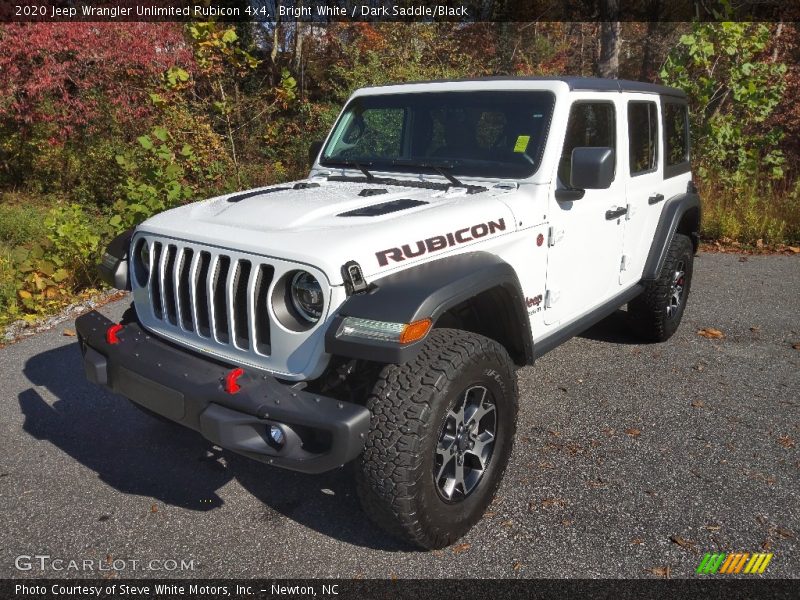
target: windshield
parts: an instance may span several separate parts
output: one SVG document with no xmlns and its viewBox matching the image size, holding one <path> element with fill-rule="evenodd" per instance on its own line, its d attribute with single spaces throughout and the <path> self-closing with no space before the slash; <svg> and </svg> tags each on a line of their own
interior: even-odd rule
<svg viewBox="0 0 800 600">
<path fill-rule="evenodd" d="M 455 175 L 517 179 L 529 177 L 538 169 L 546 139 L 554 103 L 554 94 L 544 91 L 463 91 L 377 95 L 357 97 L 349 103 L 336 125 L 322 154 L 320 163 L 325 166 L 342 166 L 366 169 L 407 172 L 424 169 Z"/>
</svg>

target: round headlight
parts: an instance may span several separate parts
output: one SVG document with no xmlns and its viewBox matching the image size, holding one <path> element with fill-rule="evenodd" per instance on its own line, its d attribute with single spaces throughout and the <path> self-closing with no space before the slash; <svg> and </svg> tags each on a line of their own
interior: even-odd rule
<svg viewBox="0 0 800 600">
<path fill-rule="evenodd" d="M 309 322 L 314 323 L 318 321 L 322 315 L 324 305 L 322 288 L 314 276 L 307 272 L 303 271 L 299 271 L 292 277 L 291 286 L 291 298 L 293 306 L 299 315 Z"/>
</svg>

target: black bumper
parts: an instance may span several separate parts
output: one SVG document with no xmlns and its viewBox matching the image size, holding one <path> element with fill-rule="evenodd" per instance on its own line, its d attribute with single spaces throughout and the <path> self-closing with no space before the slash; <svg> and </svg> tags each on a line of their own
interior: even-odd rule
<svg viewBox="0 0 800 600">
<path fill-rule="evenodd" d="M 87 378 L 120 394 L 148 410 L 198 431 L 207 439 L 224 448 L 275 466 L 307 473 L 320 473 L 336 468 L 357 457 L 362 451 L 371 415 L 363 406 L 291 388 L 270 376 L 248 367 L 238 381 L 241 388 L 235 395 L 223 391 L 222 380 L 232 367 L 198 355 L 164 341 L 148 333 L 135 323 L 127 323 L 118 335 L 119 344 L 108 344 L 105 331 L 114 323 L 97 312 L 93 311 L 78 318 L 76 326 Z M 268 433 L 271 425 L 280 425 L 285 435 L 285 443 L 279 448 L 270 439 Z"/>
</svg>

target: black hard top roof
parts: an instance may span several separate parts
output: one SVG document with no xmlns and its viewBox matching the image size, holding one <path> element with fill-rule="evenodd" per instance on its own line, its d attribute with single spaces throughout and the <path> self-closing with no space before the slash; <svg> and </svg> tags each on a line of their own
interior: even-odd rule
<svg viewBox="0 0 800 600">
<path fill-rule="evenodd" d="M 558 77 L 553 76 L 497 76 L 488 77 L 457 79 L 448 79 L 406 82 L 399 84 L 386 84 L 390 85 L 397 85 L 423 83 L 435 83 L 497 81 L 560 81 L 566 83 L 571 90 L 578 91 L 636 92 L 666 95 L 686 99 L 686 93 L 679 89 L 652 83 L 620 79 L 614 79 L 587 77 L 567 76 Z"/>
</svg>

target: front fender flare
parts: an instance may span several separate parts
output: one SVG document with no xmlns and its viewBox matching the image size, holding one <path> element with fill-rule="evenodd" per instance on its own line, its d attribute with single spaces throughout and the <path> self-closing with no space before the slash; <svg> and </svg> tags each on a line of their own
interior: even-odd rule
<svg viewBox="0 0 800 600">
<path fill-rule="evenodd" d="M 336 355 L 380 362 L 400 364 L 412 359 L 424 343 L 424 339 L 405 345 L 366 339 L 343 339 L 336 335 L 344 318 L 349 316 L 378 321 L 408 323 L 430 317 L 434 322 L 450 308 L 492 288 L 499 288 L 508 294 L 527 362 L 533 361 L 532 335 L 519 280 L 513 267 L 495 255 L 485 252 L 471 252 L 436 260 L 392 274 L 377 280 L 367 293 L 350 296 L 339 309 L 326 333 L 326 352 Z"/>
</svg>

